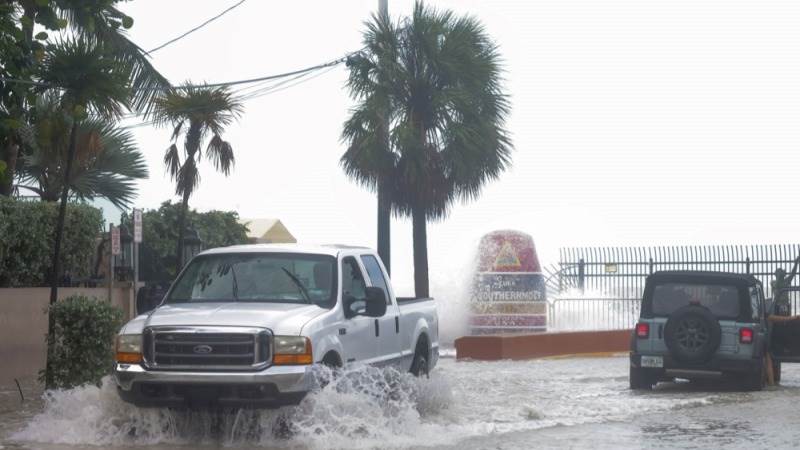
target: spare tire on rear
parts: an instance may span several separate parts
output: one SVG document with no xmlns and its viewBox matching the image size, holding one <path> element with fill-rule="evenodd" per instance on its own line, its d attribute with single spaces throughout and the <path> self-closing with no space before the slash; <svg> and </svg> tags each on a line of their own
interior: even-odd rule
<svg viewBox="0 0 800 450">
<path fill-rule="evenodd" d="M 680 362 L 694 364 L 707 362 L 719 347 L 721 339 L 721 328 L 715 316 L 706 308 L 696 305 L 689 305 L 672 312 L 665 326 L 664 335 L 665 342 L 673 358 Z"/>
</svg>

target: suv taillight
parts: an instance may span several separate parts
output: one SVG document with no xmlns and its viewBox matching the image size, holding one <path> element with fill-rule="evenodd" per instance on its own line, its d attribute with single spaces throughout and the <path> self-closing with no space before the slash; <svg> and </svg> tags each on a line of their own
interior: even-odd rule
<svg viewBox="0 0 800 450">
<path fill-rule="evenodd" d="M 649 337 L 649 330 L 650 328 L 648 323 L 637 323 L 636 328 L 636 336 L 641 339 L 645 339 Z"/>
<path fill-rule="evenodd" d="M 740 343 L 745 344 L 752 344 L 753 342 L 754 337 L 754 333 L 753 329 L 749 328 L 743 328 L 741 329 L 740 330 L 739 337 Z"/>
</svg>

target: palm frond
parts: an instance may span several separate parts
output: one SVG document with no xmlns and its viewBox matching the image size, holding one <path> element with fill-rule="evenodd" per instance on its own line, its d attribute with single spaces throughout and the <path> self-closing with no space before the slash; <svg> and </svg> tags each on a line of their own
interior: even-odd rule
<svg viewBox="0 0 800 450">
<path fill-rule="evenodd" d="M 211 139 L 208 145 L 206 152 L 207 157 L 211 160 L 217 170 L 228 176 L 235 162 L 235 159 L 232 147 L 228 142 L 223 140 L 219 135 L 215 134 Z"/>
<path fill-rule="evenodd" d="M 170 175 L 173 180 L 177 181 L 180 170 L 181 165 L 180 160 L 180 156 L 179 151 L 177 145 L 173 143 L 167 150 L 164 157 L 164 163 L 167 168 L 167 171 Z"/>
</svg>

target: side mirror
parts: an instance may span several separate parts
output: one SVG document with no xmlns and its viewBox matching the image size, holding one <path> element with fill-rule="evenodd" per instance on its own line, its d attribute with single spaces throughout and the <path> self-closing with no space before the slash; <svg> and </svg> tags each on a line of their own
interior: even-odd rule
<svg viewBox="0 0 800 450">
<path fill-rule="evenodd" d="M 377 318 L 385 315 L 387 310 L 386 299 L 386 295 L 382 288 L 376 287 L 366 287 L 366 310 L 364 315 Z"/>
</svg>

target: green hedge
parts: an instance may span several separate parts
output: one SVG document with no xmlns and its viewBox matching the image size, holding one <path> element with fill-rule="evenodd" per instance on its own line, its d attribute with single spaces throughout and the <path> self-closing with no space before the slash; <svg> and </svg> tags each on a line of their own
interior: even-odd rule
<svg viewBox="0 0 800 450">
<path fill-rule="evenodd" d="M 123 311 L 106 302 L 75 295 L 53 305 L 48 309 L 55 322 L 55 336 L 53 353 L 50 357 L 54 387 L 67 389 L 89 383 L 99 386 L 102 378 L 110 373 L 114 363 L 114 337 L 122 325 Z M 39 376 L 44 381 L 44 370 Z"/>
<path fill-rule="evenodd" d="M 52 255 L 54 226 L 57 218 L 58 207 L 56 203 L 37 201 L 19 201 L 0 196 L 0 287 L 25 287 L 42 286 L 47 283 L 47 274 L 50 268 Z M 85 277 L 91 275 L 93 262 L 96 257 L 97 237 L 103 226 L 103 218 L 100 210 L 85 204 L 71 203 L 67 209 L 64 238 L 62 249 L 62 270 L 73 277 Z"/>
</svg>

